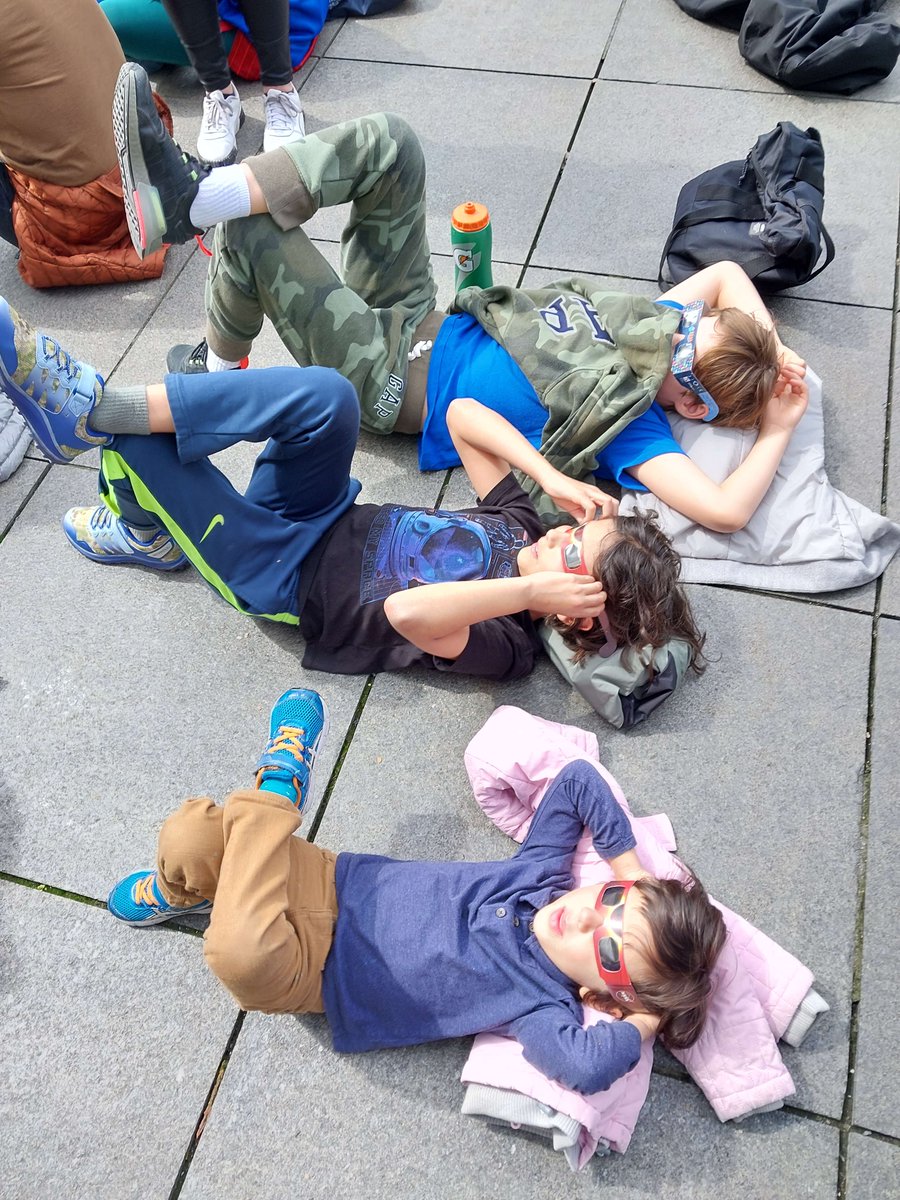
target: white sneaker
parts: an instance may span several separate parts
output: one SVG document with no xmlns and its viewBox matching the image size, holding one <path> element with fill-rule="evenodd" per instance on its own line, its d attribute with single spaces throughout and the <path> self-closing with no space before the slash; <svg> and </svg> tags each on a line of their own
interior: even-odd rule
<svg viewBox="0 0 900 1200">
<path fill-rule="evenodd" d="M 300 99 L 295 88 L 287 92 L 272 88 L 265 94 L 265 127 L 263 150 L 267 152 L 302 140 L 305 136 L 305 121 Z"/>
<path fill-rule="evenodd" d="M 205 96 L 202 121 L 197 140 L 197 156 L 206 165 L 219 166 L 231 163 L 236 159 L 236 134 L 245 119 L 237 89 L 228 96 L 218 89 Z"/>
</svg>

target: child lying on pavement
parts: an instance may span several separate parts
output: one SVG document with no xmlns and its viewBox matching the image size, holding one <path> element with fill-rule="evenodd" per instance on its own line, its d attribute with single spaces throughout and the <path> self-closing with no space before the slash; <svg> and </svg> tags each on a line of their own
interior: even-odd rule
<svg viewBox="0 0 900 1200">
<path fill-rule="evenodd" d="M 365 429 L 380 433 L 422 431 L 420 466 L 427 470 L 459 462 L 445 420 L 452 399 L 469 395 L 508 418 L 563 473 L 579 479 L 595 476 L 652 493 L 699 524 L 724 532 L 742 528 L 764 496 L 806 403 L 803 362 L 780 342 L 760 296 L 738 265 L 719 262 L 667 292 L 659 303 L 597 288 L 590 280 L 573 278 L 532 290 L 508 287 L 466 288 L 455 298 L 452 316 L 437 313 L 425 223 L 425 167 L 421 144 L 405 121 L 393 114 L 374 114 L 308 134 L 303 142 L 212 171 L 176 147 L 156 115 L 149 80 L 137 64 L 125 64 L 117 86 L 114 121 L 133 240 L 140 254 L 166 242 L 183 242 L 217 222 L 206 295 L 207 337 L 198 347 L 175 346 L 168 357 L 171 371 L 205 372 L 234 369 L 248 353 L 267 315 L 297 363 L 333 366 L 355 385 Z M 759 438 L 744 462 L 722 483 L 715 483 L 685 455 L 669 429 L 664 410 L 737 428 L 759 429 Z M 353 206 L 342 240 L 343 280 L 310 242 L 302 226 L 318 209 L 347 202 Z M 525 482 L 542 515 L 560 517 L 536 481 Z"/>
<path fill-rule="evenodd" d="M 592 485 L 565 478 L 501 417 L 472 400 L 458 399 L 448 414 L 452 433 L 480 502 L 475 509 L 449 513 L 394 505 L 356 505 L 360 484 L 349 474 L 359 428 L 359 407 L 351 384 L 335 371 L 316 367 L 170 376 L 148 387 L 106 388 L 94 368 L 75 360 L 49 335 L 36 331 L 0 299 L 0 384 L 28 422 L 44 452 L 61 463 L 101 446 L 101 505 L 70 510 L 64 518 L 64 532 L 77 552 L 104 564 L 138 564 L 165 572 L 192 563 L 212 588 L 240 612 L 298 626 L 306 640 L 304 666 L 343 673 L 402 669 L 414 664 L 505 681 L 529 674 L 542 646 L 534 623 L 549 617 L 575 653 L 614 643 L 636 650 L 678 637 L 688 643 L 696 671 L 702 669 L 702 640 L 677 577 L 681 564 L 650 519 L 618 519 L 616 502 Z M 244 496 L 206 457 L 239 441 L 266 441 Z M 545 533 L 536 512 L 510 472 L 513 466 L 533 477 L 580 525 Z"/>
<path fill-rule="evenodd" d="M 269 743 L 257 763 L 256 786 L 234 792 L 221 807 L 206 799 L 188 800 L 161 828 L 156 870 L 134 872 L 114 886 L 107 901 L 111 914 L 134 925 L 149 925 L 187 913 L 212 912 L 203 950 L 207 963 L 243 1009 L 275 1013 L 326 1012 L 337 1051 L 360 1051 L 407 1045 L 490 1030 L 515 1035 L 529 1061 L 550 1077 L 584 1094 L 605 1089 L 636 1065 L 643 1041 L 655 1035 L 674 1048 L 693 1045 L 702 1032 L 709 998 L 709 978 L 726 936 L 722 918 L 696 879 L 660 880 L 641 868 L 628 819 L 596 766 L 583 760 L 564 766 L 548 790 L 521 847 L 510 860 L 491 862 L 413 862 L 366 854 L 334 853 L 294 837 L 309 797 L 313 767 L 328 719 L 320 695 L 302 688 L 285 693 L 272 708 Z M 572 858 L 587 825 L 596 852 L 608 862 L 614 882 L 572 890 Z M 582 1024 L 581 1000 L 588 999 L 618 1018 L 586 1029 Z"/>
</svg>

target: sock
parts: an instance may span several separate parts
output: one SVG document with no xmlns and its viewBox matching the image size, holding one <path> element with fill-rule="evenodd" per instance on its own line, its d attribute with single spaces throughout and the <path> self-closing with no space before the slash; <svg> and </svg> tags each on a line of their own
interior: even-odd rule
<svg viewBox="0 0 900 1200">
<path fill-rule="evenodd" d="M 214 352 L 211 347 L 207 346 L 207 353 L 206 364 L 208 372 L 216 372 L 236 369 L 240 366 L 240 362 L 223 359 Z"/>
<path fill-rule="evenodd" d="M 194 226 L 205 229 L 218 222 L 231 218 L 249 216 L 251 209 L 249 185 L 240 164 L 215 168 L 200 182 L 196 196 L 190 208 L 189 217 Z"/>
<path fill-rule="evenodd" d="M 88 421 L 89 426 L 97 432 L 115 434 L 135 434 L 146 435 L 150 434 L 149 413 L 145 386 L 107 387 L 91 412 Z"/>
<path fill-rule="evenodd" d="M 297 804 L 297 792 L 291 775 L 287 772 L 268 769 L 258 786 L 259 790 L 275 792 L 284 796 L 293 803 Z"/>
</svg>

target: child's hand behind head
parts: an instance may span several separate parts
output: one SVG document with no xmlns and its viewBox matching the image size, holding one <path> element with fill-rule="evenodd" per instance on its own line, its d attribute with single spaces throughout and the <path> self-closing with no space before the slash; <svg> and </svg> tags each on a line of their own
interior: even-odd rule
<svg viewBox="0 0 900 1200">
<path fill-rule="evenodd" d="M 798 363 L 785 363 L 781 366 L 772 396 L 766 408 L 762 426 L 763 430 L 780 430 L 791 432 L 796 428 L 806 411 L 808 404 L 808 387 L 805 380 L 805 365 L 798 360 Z"/>
</svg>

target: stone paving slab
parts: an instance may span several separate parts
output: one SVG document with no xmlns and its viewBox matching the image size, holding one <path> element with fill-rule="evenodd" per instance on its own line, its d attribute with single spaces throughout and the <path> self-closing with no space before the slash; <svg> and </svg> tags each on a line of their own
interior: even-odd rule
<svg viewBox="0 0 900 1200">
<path fill-rule="evenodd" d="M 890 430 L 890 444 L 887 467 L 887 486 L 886 490 L 888 514 L 896 514 L 900 508 L 900 414 L 900 344 L 897 345 L 893 373 L 893 400 Z M 894 616 L 900 616 L 900 555 L 891 563 L 884 574 L 880 599 L 883 612 Z"/>
<path fill-rule="evenodd" d="M 5 836 L 0 869 L 95 897 L 105 897 L 111 882 L 128 871 L 154 861 L 157 830 L 165 817 L 189 794 L 210 794 L 219 799 L 248 780 L 268 734 L 268 715 L 274 699 L 287 687 L 320 683 L 324 677 L 301 669 L 302 641 L 293 629 L 243 618 L 212 593 L 192 570 L 157 576 L 139 569 L 105 567 L 81 558 L 65 542 L 58 520 L 68 506 L 95 500 L 95 472 L 71 466 L 54 467 L 0 546 L 4 620 L 0 624 L 0 660 L 5 687 L 0 690 L 0 726 L 3 730 L 6 789 L 0 802 Z M 363 678 L 328 676 L 327 694 L 336 730 L 346 729 L 363 687 Z M 340 736 L 326 749 L 322 766 L 325 779 L 340 749 Z M 35 736 L 52 741 L 53 756 L 35 752 Z M 66 803 L 59 803 L 60 780 L 65 780 Z"/>
<path fill-rule="evenodd" d="M 848 1163 L 848 1183 L 847 1192 L 848 1200 L 895 1200 L 900 1193 L 900 1146 L 851 1131 L 849 1138 Z"/>
<path fill-rule="evenodd" d="M 889 308 L 892 303 L 899 179 L 894 168 L 900 148 L 900 127 L 893 104 L 849 105 L 841 100 L 815 99 L 602 81 L 594 89 L 533 257 L 535 265 L 655 279 L 680 187 L 699 172 L 724 161 L 744 157 L 758 135 L 784 119 L 819 128 L 828 154 L 826 220 L 838 254 L 825 273 L 803 287 L 803 296 Z"/>
<path fill-rule="evenodd" d="M 672 0 L 628 0 L 622 7 L 612 43 L 603 65 L 603 78 L 700 87 L 712 87 L 742 92 L 755 91 L 776 92 L 786 104 L 798 94 L 751 67 L 740 55 L 737 32 L 698 21 L 684 13 Z M 842 99 L 856 102 L 900 100 L 900 71 L 896 68 L 886 79 Z M 900 4 L 895 0 L 889 0 L 881 12 L 896 22 L 900 17 Z"/>
<path fill-rule="evenodd" d="M 495 5 L 489 12 L 476 0 L 457 0 L 451 5 L 434 4 L 434 0 L 408 0 L 403 6 L 376 19 L 349 21 L 327 50 L 327 58 L 417 64 L 489 71 L 506 71 L 549 76 L 594 77 L 611 29 L 621 6 L 619 0 L 568 0 L 564 5 Z"/>
<path fill-rule="evenodd" d="M 113 920 L 105 911 L 78 902 L 0 881 L 0 929 L 5 971 L 2 1006 L 4 1052 L 0 1106 L 4 1148 L 1 1193 L 6 1198 L 53 1197 L 58 1200 L 118 1200 L 169 1195 L 235 1021 L 234 1006 L 203 965 L 199 939 L 167 930 L 135 930 Z M 60 827 L 47 816 L 43 833 L 46 843 L 60 839 Z"/>
<path fill-rule="evenodd" d="M 26 456 L 14 474 L 0 485 L 0 537 L 6 532 L 15 518 L 20 508 L 26 501 L 31 490 L 36 486 L 46 468 L 46 463 Z"/>
<path fill-rule="evenodd" d="M 55 334 L 63 345 L 79 358 L 93 364 L 105 376 L 109 375 L 146 322 L 153 319 L 154 313 L 181 267 L 194 251 L 194 245 L 171 247 L 163 274 L 158 280 L 96 288 L 76 287 L 34 290 L 23 282 L 16 270 L 14 250 L 6 243 L 0 242 L 0 294 L 32 323 Z"/>
<path fill-rule="evenodd" d="M 900 760 L 900 718 L 896 702 L 900 686 L 900 624 L 893 619 L 878 622 L 878 640 L 869 817 L 862 980 L 859 1010 L 859 1037 L 853 1115 L 854 1123 L 900 1138 L 900 1087 L 894 1065 L 900 1055 L 900 1029 L 896 968 L 900 947 L 896 916 L 896 870 L 900 848 L 896 817 L 896 789 Z"/>
<path fill-rule="evenodd" d="M 464 1090 L 457 1080 L 469 1048 L 465 1040 L 351 1056 L 334 1056 L 324 1018 L 276 1018 L 248 1017 L 182 1193 L 184 1200 L 204 1200 L 224 1196 L 266 1196 L 268 1200 L 291 1200 L 299 1194 L 314 1200 L 362 1192 L 376 1200 L 496 1197 L 500 1200 L 541 1200 L 560 1191 L 575 1198 L 614 1195 L 633 1200 L 659 1194 L 674 1200 L 712 1200 L 725 1194 L 763 1200 L 834 1195 L 838 1137 L 833 1129 L 783 1114 L 756 1118 L 739 1127 L 720 1125 L 693 1086 L 655 1077 L 630 1150 L 622 1158 L 596 1159 L 580 1174 L 571 1175 L 562 1158 L 541 1140 L 487 1126 L 458 1112 Z"/>
<path fill-rule="evenodd" d="M 427 230 L 433 252 L 449 253 L 449 215 L 455 205 L 471 197 L 487 200 L 494 228 L 494 254 L 498 261 L 524 262 L 585 99 L 588 87 L 583 81 L 361 62 L 348 63 L 324 58 L 302 91 L 310 131 L 369 111 L 394 111 L 406 116 L 422 139 L 428 171 Z M 339 209 L 319 213 L 308 225 L 310 236 L 337 241 L 344 221 Z M 496 120 L 496 97 L 504 95 L 503 126 Z"/>
</svg>

